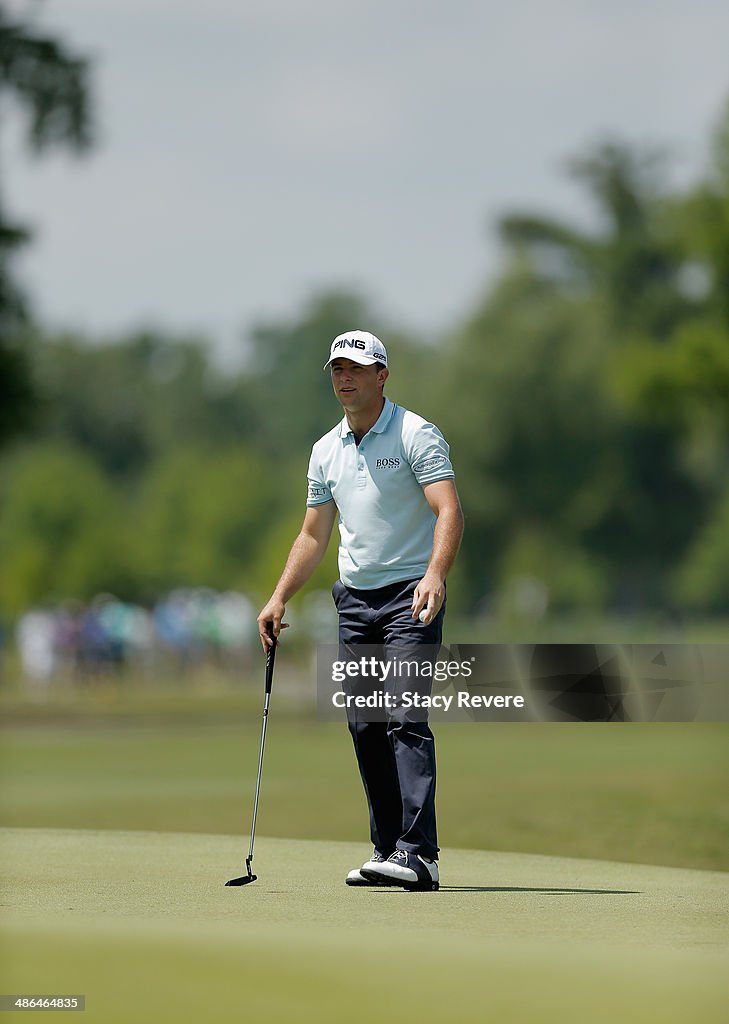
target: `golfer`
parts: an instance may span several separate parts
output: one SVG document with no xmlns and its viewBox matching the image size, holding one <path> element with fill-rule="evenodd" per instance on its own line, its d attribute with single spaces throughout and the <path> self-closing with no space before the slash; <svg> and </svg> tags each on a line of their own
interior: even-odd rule
<svg viewBox="0 0 729 1024">
<path fill-rule="evenodd" d="M 334 393 L 344 410 L 344 418 L 313 446 L 309 464 L 307 509 L 301 531 L 293 544 L 279 582 L 257 619 L 264 650 L 270 643 L 268 626 L 277 638 L 284 627 L 285 604 L 303 586 L 324 556 L 336 518 L 339 526 L 339 578 L 332 591 L 339 616 L 339 641 L 348 650 L 362 643 L 390 648 L 439 647 L 445 610 L 445 581 L 457 554 L 463 531 L 463 518 L 446 441 L 435 426 L 386 398 L 383 392 L 389 374 L 386 347 L 370 332 L 351 331 L 334 339 L 328 361 Z M 408 889 L 437 890 L 439 882 L 435 800 L 436 766 L 434 738 L 426 720 L 411 721 L 402 716 L 383 721 L 362 721 L 355 713 L 347 716 L 368 804 L 373 855 L 345 878 L 348 885 L 397 885 Z"/>
</svg>

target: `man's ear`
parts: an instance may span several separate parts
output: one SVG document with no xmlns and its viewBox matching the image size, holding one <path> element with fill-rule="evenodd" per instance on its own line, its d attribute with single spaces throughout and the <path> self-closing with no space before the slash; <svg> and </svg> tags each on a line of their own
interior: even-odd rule
<svg viewBox="0 0 729 1024">
<path fill-rule="evenodd" d="M 389 371 L 386 367 L 378 371 L 378 384 L 383 387 L 385 383 L 389 376 Z"/>
</svg>

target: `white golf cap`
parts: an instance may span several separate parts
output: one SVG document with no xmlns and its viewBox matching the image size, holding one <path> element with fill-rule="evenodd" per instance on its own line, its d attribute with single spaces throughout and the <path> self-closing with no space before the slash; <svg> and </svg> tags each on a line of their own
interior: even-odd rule
<svg viewBox="0 0 729 1024">
<path fill-rule="evenodd" d="M 381 341 L 370 332 L 355 330 L 337 336 L 332 343 L 329 358 L 323 369 L 328 367 L 332 360 L 338 357 L 346 358 L 363 365 L 370 365 L 379 362 L 387 366 L 387 355 L 385 347 Z"/>
</svg>

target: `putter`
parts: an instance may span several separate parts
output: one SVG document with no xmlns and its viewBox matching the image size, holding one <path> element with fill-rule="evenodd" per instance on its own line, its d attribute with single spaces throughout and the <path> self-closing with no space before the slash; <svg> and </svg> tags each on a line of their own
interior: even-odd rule
<svg viewBox="0 0 729 1024">
<path fill-rule="evenodd" d="M 267 632 L 273 643 L 266 651 L 265 679 L 265 695 L 260 749 L 251 832 L 249 853 L 246 859 L 246 868 L 247 874 L 231 879 L 224 884 L 227 886 L 241 886 L 255 881 L 257 877 L 252 871 L 253 852 L 256 822 L 258 808 L 263 760 L 269 706 L 277 641 L 273 633 L 273 623 L 267 623 Z"/>
</svg>

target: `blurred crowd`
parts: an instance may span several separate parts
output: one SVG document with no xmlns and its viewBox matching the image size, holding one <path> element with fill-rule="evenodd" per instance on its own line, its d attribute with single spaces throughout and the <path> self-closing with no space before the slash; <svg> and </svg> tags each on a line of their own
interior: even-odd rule
<svg viewBox="0 0 729 1024">
<path fill-rule="evenodd" d="M 72 601 L 61 606 L 30 609 L 18 619 L 15 634 L 17 648 L 24 674 L 29 681 L 42 685 L 57 677 L 90 678 L 105 676 L 129 667 L 145 670 L 156 670 L 167 662 L 176 672 L 202 663 L 224 668 L 240 662 L 258 642 L 254 605 L 246 595 L 231 591 L 221 593 L 207 588 L 175 589 L 162 597 L 150 608 L 124 602 L 109 594 L 98 595 L 87 605 Z"/>
</svg>

